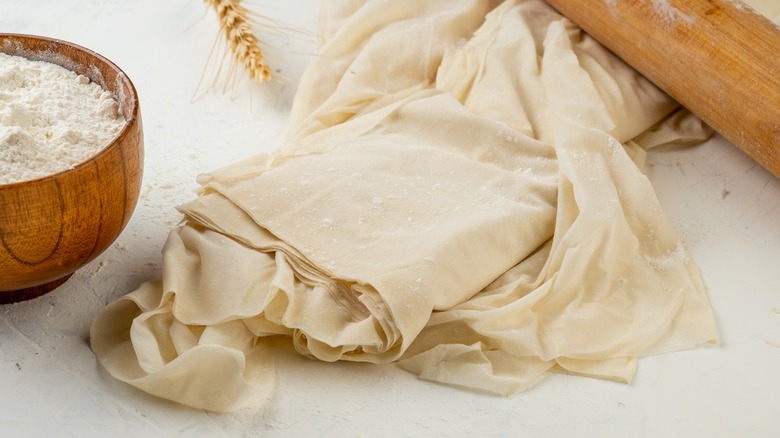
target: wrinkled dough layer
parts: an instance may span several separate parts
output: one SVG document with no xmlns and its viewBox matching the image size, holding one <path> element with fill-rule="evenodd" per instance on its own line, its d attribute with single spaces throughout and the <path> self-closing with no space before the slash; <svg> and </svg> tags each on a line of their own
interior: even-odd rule
<svg viewBox="0 0 780 438">
<path fill-rule="evenodd" d="M 328 0 L 323 3 L 319 52 L 300 83 L 285 144 L 274 153 L 256 156 L 200 177 L 202 188 L 198 198 L 180 207 L 187 221 L 172 231 L 164 248 L 163 279 L 145 284 L 100 312 L 91 327 L 92 347 L 111 375 L 161 397 L 209 410 L 226 411 L 252 405 L 270 394 L 275 380 L 268 338 L 287 336 L 300 353 L 325 361 L 394 362 L 425 379 L 508 395 L 535 384 L 550 370 L 629 382 L 639 357 L 693 347 L 717 340 L 717 331 L 699 271 L 666 218 L 642 167 L 645 148 L 673 142 L 698 143 L 712 131 L 678 108 L 676 103 L 542 1 L 439 0 L 353 1 Z"/>
</svg>

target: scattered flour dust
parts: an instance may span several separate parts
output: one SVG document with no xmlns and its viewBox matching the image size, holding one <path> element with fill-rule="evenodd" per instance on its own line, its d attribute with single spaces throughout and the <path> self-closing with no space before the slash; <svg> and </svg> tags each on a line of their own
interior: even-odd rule
<svg viewBox="0 0 780 438">
<path fill-rule="evenodd" d="M 85 77 L 54 64 L 0 53 L 0 185 L 38 178 L 71 168 L 84 161 L 107 145 L 118 135 L 125 123 L 118 104 L 111 94 Z"/>
<path fill-rule="evenodd" d="M 672 26 L 678 23 L 682 23 L 691 26 L 695 19 L 691 16 L 684 14 L 667 0 L 652 0 L 652 11 L 664 20 L 667 26 Z"/>
<path fill-rule="evenodd" d="M 645 254 L 643 257 L 645 263 L 655 270 L 659 271 L 663 271 L 688 262 L 690 261 L 690 257 L 684 244 L 679 240 L 674 248 L 661 256 L 655 257 Z"/>
</svg>

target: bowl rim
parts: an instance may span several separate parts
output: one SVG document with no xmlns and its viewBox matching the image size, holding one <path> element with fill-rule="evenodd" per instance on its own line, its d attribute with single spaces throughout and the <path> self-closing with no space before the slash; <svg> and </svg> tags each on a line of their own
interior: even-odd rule
<svg viewBox="0 0 780 438">
<path fill-rule="evenodd" d="M 131 79 L 119 66 L 109 59 L 93 50 L 75 43 L 57 38 L 32 34 L 0 32 L 0 52 L 7 54 L 3 49 L 5 41 L 15 41 L 19 44 L 19 38 L 26 39 L 36 39 L 60 45 L 64 45 L 86 53 L 104 63 L 115 70 L 125 84 L 125 92 L 130 92 L 131 102 L 131 107 L 128 112 L 130 116 L 125 118 L 125 122 L 120 132 L 115 135 L 112 140 L 102 147 L 95 153 L 71 167 L 57 172 L 34 178 L 7 183 L 0 183 L 0 190 L 7 190 L 13 187 L 33 183 L 40 183 L 61 178 L 73 172 L 77 172 L 102 156 L 109 153 L 110 148 L 118 146 L 118 140 L 124 136 L 140 120 L 140 105 L 138 93 Z M 116 92 L 111 92 L 114 99 L 121 105 Z M 45 53 L 44 51 L 36 52 L 23 46 L 23 50 L 28 50 L 32 53 Z M 69 67 L 59 66 L 73 72 Z M 27 57 L 21 54 L 12 54 L 16 56 Z M 98 84 L 106 91 L 104 84 Z"/>
</svg>

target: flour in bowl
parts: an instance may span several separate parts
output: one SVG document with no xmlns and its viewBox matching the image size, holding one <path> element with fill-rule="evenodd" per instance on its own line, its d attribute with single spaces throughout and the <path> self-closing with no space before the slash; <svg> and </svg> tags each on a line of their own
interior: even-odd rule
<svg viewBox="0 0 780 438">
<path fill-rule="evenodd" d="M 32 61 L 20 56 L 10 56 L 0 52 L 0 185 L 33 179 L 69 169 L 91 157 L 108 144 L 118 135 L 125 123 L 117 102 L 111 94 L 86 77 L 51 63 L 40 61 Z"/>
</svg>

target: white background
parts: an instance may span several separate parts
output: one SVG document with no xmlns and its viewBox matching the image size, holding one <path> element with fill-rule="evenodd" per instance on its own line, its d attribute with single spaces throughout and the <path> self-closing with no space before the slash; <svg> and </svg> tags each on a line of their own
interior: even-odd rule
<svg viewBox="0 0 780 438">
<path fill-rule="evenodd" d="M 283 348 L 276 357 L 278 383 L 272 398 L 254 408 L 227 415 L 210 414 L 159 400 L 112 379 L 98 365 L 88 345 L 88 326 L 95 312 L 144 280 L 160 276 L 160 250 L 169 229 L 181 218 L 173 206 L 193 199 L 196 175 L 280 145 L 299 75 L 314 51 L 317 2 L 303 0 L 254 3 L 253 10 L 310 31 L 306 35 L 275 37 L 261 31 L 260 36 L 275 46 L 269 63 L 286 79 L 251 88 L 245 83 L 232 95 L 197 88 L 218 30 L 215 16 L 198 0 L 0 0 L 0 32 L 30 33 L 59 38 L 91 48 L 115 62 L 128 74 L 139 92 L 146 144 L 145 179 L 140 202 L 131 222 L 113 246 L 53 293 L 30 302 L 0 306 L 0 435 L 5 436 L 255 436 L 616 436 L 647 437 L 780 436 L 780 182 L 720 137 L 693 149 L 651 153 L 647 170 L 670 217 L 686 241 L 705 278 L 722 334 L 722 345 L 643 359 L 632 385 L 553 374 L 531 390 L 508 399 L 475 393 L 421 381 L 395 367 L 345 363 L 327 364 L 302 358 Z"/>
</svg>

